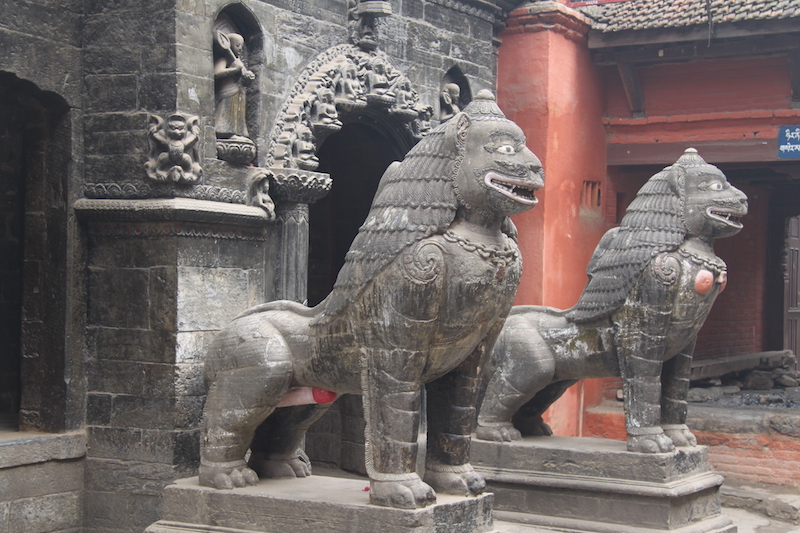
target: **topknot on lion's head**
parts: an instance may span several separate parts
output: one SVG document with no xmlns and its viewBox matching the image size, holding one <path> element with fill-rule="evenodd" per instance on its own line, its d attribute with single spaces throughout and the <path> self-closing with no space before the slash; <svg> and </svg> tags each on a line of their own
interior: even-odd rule
<svg viewBox="0 0 800 533">
<path fill-rule="evenodd" d="M 693 148 L 689 148 L 675 163 L 652 176 L 640 190 L 628 208 L 620 226 L 607 232 L 596 249 L 587 268 L 588 282 L 577 304 L 567 313 L 577 323 L 610 315 L 622 305 L 650 259 L 659 253 L 676 250 L 686 238 L 687 228 L 684 217 L 685 177 L 690 168 L 702 166 L 717 169 L 704 161 Z"/>
<path fill-rule="evenodd" d="M 465 141 L 471 121 L 507 121 L 490 91 L 482 90 L 464 110 L 431 131 L 407 154 L 402 162 L 392 163 L 382 177 L 368 216 L 348 252 L 345 263 L 339 273 L 332 293 L 327 301 L 324 315 L 331 316 L 339 312 L 405 248 L 434 234 L 443 233 L 453 223 L 458 205 L 453 182 L 464 158 Z"/>
</svg>

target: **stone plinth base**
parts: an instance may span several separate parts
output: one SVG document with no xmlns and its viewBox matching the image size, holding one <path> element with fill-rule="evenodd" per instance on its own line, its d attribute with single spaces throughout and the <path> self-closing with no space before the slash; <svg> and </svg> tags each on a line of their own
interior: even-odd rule
<svg viewBox="0 0 800 533">
<path fill-rule="evenodd" d="M 500 520 L 529 524 L 566 531 L 609 533 L 653 533 L 666 531 L 684 533 L 735 533 L 737 529 L 728 518 L 720 513 L 719 488 L 724 478 L 709 471 L 706 447 L 682 448 L 667 454 L 646 454 L 627 452 L 625 442 L 602 439 L 552 436 L 526 439 L 512 443 L 495 443 L 473 439 L 471 457 L 472 465 L 486 477 L 489 488 L 495 495 L 495 517 Z"/>
<path fill-rule="evenodd" d="M 146 533 L 188 533 L 192 532 L 217 533 L 285 532 L 302 533 L 475 533 L 492 531 L 492 493 L 473 498 L 439 495 L 436 504 L 423 509 L 403 510 L 369 505 L 368 480 L 315 475 L 309 478 L 299 479 L 264 480 L 257 486 L 221 491 L 199 485 L 197 477 L 179 480 L 164 489 L 161 520 L 147 528 Z"/>
</svg>

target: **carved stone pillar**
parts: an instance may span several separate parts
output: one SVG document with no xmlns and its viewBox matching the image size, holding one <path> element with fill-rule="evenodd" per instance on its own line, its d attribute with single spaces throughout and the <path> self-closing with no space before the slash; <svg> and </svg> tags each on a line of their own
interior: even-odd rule
<svg viewBox="0 0 800 533">
<path fill-rule="evenodd" d="M 277 298 L 305 302 L 307 298 L 308 256 L 309 238 L 309 204 L 317 201 L 325 196 L 331 188 L 332 181 L 328 174 L 298 169 L 273 168 L 268 170 L 271 181 L 270 193 L 277 204 L 276 211 L 277 222 L 280 228 L 280 242 L 277 257 L 274 257 L 275 285 Z"/>
</svg>

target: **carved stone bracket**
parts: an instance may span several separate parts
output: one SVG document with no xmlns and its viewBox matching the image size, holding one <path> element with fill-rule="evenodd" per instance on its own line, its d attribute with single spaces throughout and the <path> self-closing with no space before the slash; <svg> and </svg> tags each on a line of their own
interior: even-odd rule
<svg viewBox="0 0 800 533">
<path fill-rule="evenodd" d="M 331 190 L 332 182 L 329 174 L 297 169 L 270 168 L 266 169 L 271 181 L 271 195 L 275 201 L 282 202 L 303 203 L 308 204 L 313 203 L 324 197 Z"/>
<path fill-rule="evenodd" d="M 145 165 L 146 174 L 153 182 L 164 183 L 191 184 L 198 182 L 202 177 L 202 171 L 199 161 L 197 146 L 200 135 L 199 117 L 182 113 L 174 113 L 165 119 L 155 115 L 150 115 L 150 124 L 148 128 L 149 158 Z"/>
<path fill-rule="evenodd" d="M 361 47 L 347 44 L 334 47 L 321 54 L 301 73 L 282 109 L 271 135 L 265 166 L 275 169 L 295 169 L 315 171 L 319 163 L 315 154 L 320 143 L 328 136 L 342 128 L 341 116 L 351 113 L 363 113 L 371 110 L 385 113 L 408 130 L 410 135 L 419 138 L 429 130 L 430 117 L 429 106 L 422 105 L 408 78 L 395 69 L 386 53 L 376 50 L 366 50 Z"/>
</svg>

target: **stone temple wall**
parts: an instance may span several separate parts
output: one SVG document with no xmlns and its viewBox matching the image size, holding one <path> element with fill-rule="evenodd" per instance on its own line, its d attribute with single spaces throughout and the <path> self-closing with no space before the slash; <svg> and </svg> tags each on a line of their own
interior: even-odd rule
<svg viewBox="0 0 800 533">
<path fill-rule="evenodd" d="M 173 480 L 196 473 L 204 389 L 202 374 L 203 354 L 214 332 L 247 307 L 281 297 L 303 300 L 307 254 L 308 204 L 326 192 L 324 181 L 286 185 L 290 191 L 276 189 L 275 175 L 262 172 L 274 153 L 276 124 L 287 121 L 287 102 L 315 61 L 330 49 L 348 44 L 348 0 L 247 0 L 229 3 L 217 0 L 18 0 L 0 16 L 0 134 L 19 116 L 25 117 L 19 128 L 38 142 L 21 145 L 28 163 L 2 179 L 26 198 L 13 216 L 25 221 L 22 252 L 14 252 L 22 277 L 16 300 L 3 300 L 3 311 L 20 306 L 20 356 L 10 352 L 0 359 L 17 370 L 2 370 L 0 377 L 15 387 L 0 415 L 19 419 L 19 429 L 0 429 L 0 455 L 14 459 L 0 462 L 0 479 L 25 478 L 28 482 L 0 498 L 0 531 L 24 530 L 18 518 L 30 510 L 41 518 L 35 531 L 138 532 L 158 518 L 161 489 Z M 495 87 L 495 31 L 500 15 L 490 3 L 476 0 L 392 0 L 392 16 L 382 17 L 377 28 L 378 53 L 409 81 L 418 104 L 431 106 L 436 124 L 442 83 L 456 72 L 469 87 L 467 93 Z M 242 58 L 256 78 L 247 90 L 246 122 L 258 154 L 247 165 L 217 159 L 215 122 L 214 35 L 222 23 L 232 24 L 247 40 Z M 157 176 L 158 155 L 171 152 L 160 143 L 173 116 L 189 124 L 180 152 L 196 164 L 183 175 Z M 256 186 L 267 177 L 276 213 Z M 339 457 L 339 440 L 316 445 Z M 32 438 L 35 430 L 56 439 L 44 445 Z"/>
</svg>

